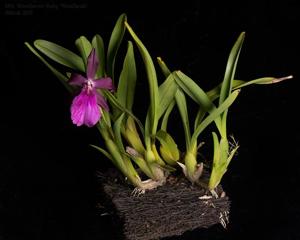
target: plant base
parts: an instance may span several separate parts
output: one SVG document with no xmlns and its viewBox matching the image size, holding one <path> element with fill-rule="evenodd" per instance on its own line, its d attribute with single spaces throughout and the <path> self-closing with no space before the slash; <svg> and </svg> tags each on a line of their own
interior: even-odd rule
<svg viewBox="0 0 300 240">
<path fill-rule="evenodd" d="M 106 199 L 104 206 L 108 209 L 112 209 L 111 213 L 115 221 L 121 223 L 122 227 L 122 235 L 128 240 L 143 240 L 158 239 L 182 234 L 187 231 L 193 230 L 197 228 L 207 228 L 219 223 L 225 227 L 228 220 L 230 205 L 229 199 L 224 194 L 220 186 L 217 190 L 218 198 L 214 197 L 209 191 L 196 185 L 192 186 L 185 178 L 168 178 L 167 184 L 154 190 L 147 191 L 145 194 L 138 195 L 133 195 L 133 188 L 121 183 L 117 178 L 109 180 L 102 181 L 101 187 Z"/>
</svg>

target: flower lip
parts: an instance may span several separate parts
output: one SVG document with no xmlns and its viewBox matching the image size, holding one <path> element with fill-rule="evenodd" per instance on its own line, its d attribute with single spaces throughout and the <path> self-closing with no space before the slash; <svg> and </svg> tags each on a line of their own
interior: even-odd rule
<svg viewBox="0 0 300 240">
<path fill-rule="evenodd" d="M 71 108 L 71 115 L 72 121 L 75 125 L 80 126 L 84 124 L 85 125 L 89 127 L 93 126 L 98 122 L 101 117 L 101 113 L 98 105 L 98 101 L 97 96 L 94 92 L 90 92 L 83 88 L 80 94 L 74 98 Z"/>
</svg>

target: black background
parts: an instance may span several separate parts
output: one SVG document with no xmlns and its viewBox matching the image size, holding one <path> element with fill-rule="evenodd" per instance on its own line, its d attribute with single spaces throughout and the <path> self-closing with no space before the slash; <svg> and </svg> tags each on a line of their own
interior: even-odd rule
<svg viewBox="0 0 300 240">
<path fill-rule="evenodd" d="M 42 38 L 59 44 L 75 51 L 74 40 L 82 34 L 91 39 L 96 32 L 102 35 L 107 46 L 111 31 L 118 16 L 123 12 L 127 13 L 129 22 L 147 47 L 153 57 L 160 56 L 174 69 L 179 69 L 198 81 L 203 88 L 208 90 L 222 80 L 229 51 L 241 30 L 247 33 L 237 70 L 236 78 L 248 80 L 263 76 L 280 77 L 293 74 L 294 80 L 267 86 L 253 86 L 243 89 L 237 101 L 229 112 L 228 129 L 239 142 L 241 147 L 223 180 L 223 185 L 232 202 L 230 223 L 226 231 L 219 225 L 207 230 L 194 231 L 176 239 L 300 239 L 300 221 L 299 184 L 300 166 L 298 105 L 299 101 L 299 10 L 295 1 L 283 1 L 276 3 L 272 1 L 244 1 L 223 3 L 216 1 L 183 1 L 166 3 L 162 1 L 101 1 L 97 3 L 80 0 L 41 3 L 37 1 L 11 1 L 4 1 L 1 16 L 1 49 L 0 138 L 0 239 L 113 239 L 114 227 L 107 217 L 101 217 L 95 209 L 96 197 L 95 170 L 109 167 L 110 163 L 88 146 L 89 143 L 102 144 L 96 129 L 80 128 L 73 126 L 70 120 L 69 107 L 72 99 L 59 82 L 38 59 L 25 48 L 24 41 L 32 43 L 35 39 Z M 147 106 L 146 80 L 142 76 L 138 81 L 138 90 L 135 110 L 137 115 L 142 116 Z M 180 137 L 178 124 L 174 121 L 173 133 Z M 191 103 L 191 112 L 197 108 Z M 37 7 L 29 4 L 43 4 Z"/>
</svg>

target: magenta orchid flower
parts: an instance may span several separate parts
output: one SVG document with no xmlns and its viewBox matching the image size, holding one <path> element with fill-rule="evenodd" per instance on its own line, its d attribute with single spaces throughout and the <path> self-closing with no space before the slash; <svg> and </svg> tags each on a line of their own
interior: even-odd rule
<svg viewBox="0 0 300 240">
<path fill-rule="evenodd" d="M 78 126 L 84 125 L 91 127 L 95 125 L 101 118 L 101 113 L 100 108 L 104 108 L 106 111 L 110 111 L 106 101 L 97 89 L 103 89 L 114 90 L 113 84 L 111 78 L 106 78 L 94 79 L 99 63 L 99 61 L 96 55 L 95 49 L 93 49 L 90 54 L 87 61 L 87 76 L 85 77 L 79 74 L 72 74 L 69 83 L 72 85 L 82 86 L 82 89 L 79 95 L 74 98 L 71 107 L 71 116 L 72 122 Z"/>
</svg>

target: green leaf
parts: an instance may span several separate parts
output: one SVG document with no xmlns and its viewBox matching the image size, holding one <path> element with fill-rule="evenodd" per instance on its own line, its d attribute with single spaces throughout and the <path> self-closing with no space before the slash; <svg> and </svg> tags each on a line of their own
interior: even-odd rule
<svg viewBox="0 0 300 240">
<path fill-rule="evenodd" d="M 189 149 L 190 147 L 191 136 L 190 129 L 188 113 L 186 100 L 185 96 L 181 90 L 179 89 L 178 89 L 175 96 L 176 102 L 177 105 L 179 110 L 183 125 L 185 136 L 186 148 Z"/>
<path fill-rule="evenodd" d="M 170 113 L 171 113 L 175 105 L 175 100 L 173 100 L 168 107 L 165 112 L 163 116 L 163 118 L 161 124 L 161 130 L 166 131 L 167 131 L 167 127 Z"/>
<path fill-rule="evenodd" d="M 163 60 L 159 57 L 157 57 L 157 60 L 159 65 L 161 69 L 163 74 L 164 74 L 165 77 L 168 77 L 171 73 L 171 72 Z"/>
<path fill-rule="evenodd" d="M 177 83 L 184 92 L 189 96 L 197 103 L 198 103 L 203 110 L 204 112 L 208 112 L 210 113 L 216 108 L 212 101 L 211 101 L 206 93 L 190 78 L 181 72 L 180 71 L 176 71 L 173 75 L 174 76 Z M 221 120 L 218 116 L 215 120 L 216 125 L 219 130 L 221 129 Z"/>
<path fill-rule="evenodd" d="M 174 165 L 178 161 L 180 157 L 180 153 L 178 149 L 177 145 L 171 136 L 166 132 L 162 130 L 159 130 L 157 133 L 156 137 L 159 141 L 161 145 L 160 150 L 161 153 L 164 160 L 169 164 Z"/>
<path fill-rule="evenodd" d="M 111 104 L 123 112 L 127 113 L 130 116 L 135 120 L 139 127 L 142 134 L 144 135 L 145 130 L 144 129 L 142 124 L 138 118 L 134 116 L 134 114 L 130 111 L 122 106 L 122 105 L 114 95 L 109 91 L 103 91 L 103 93 L 107 99 L 108 99 Z"/>
<path fill-rule="evenodd" d="M 104 121 L 107 127 L 108 125 L 109 129 L 111 126 L 111 122 L 110 113 L 107 111 L 101 108 L 100 108 L 102 116 L 101 121 Z"/>
<path fill-rule="evenodd" d="M 197 103 L 203 108 L 207 111 L 211 111 L 216 108 L 205 92 L 190 78 L 184 74 L 180 71 L 176 71 L 173 75 L 174 76 L 177 83 L 185 93 L 189 96 Z"/>
<path fill-rule="evenodd" d="M 101 134 L 101 135 L 105 142 L 106 141 L 110 139 L 113 138 L 113 134 L 111 130 L 111 127 L 108 126 L 106 121 L 98 121 L 96 125 L 97 128 Z"/>
<path fill-rule="evenodd" d="M 117 90 L 117 98 L 120 103 L 126 108 L 131 111 L 133 106 L 135 90 L 136 82 L 137 75 L 136 70 L 135 60 L 133 47 L 132 42 L 129 41 L 128 44 L 127 52 L 124 60 L 123 67 L 122 71 L 121 72 Z"/>
<path fill-rule="evenodd" d="M 197 168 L 197 153 L 192 151 L 193 150 L 187 150 L 184 157 L 185 169 L 186 169 L 185 171 L 183 167 L 183 171 L 185 172 L 186 176 L 192 183 L 198 180 L 200 178 L 195 176 L 195 175 Z"/>
<path fill-rule="evenodd" d="M 179 159 L 179 154 L 177 145 L 174 140 L 171 136 L 171 135 L 166 132 L 162 130 L 159 130 L 157 133 L 156 137 L 160 142 L 163 145 L 167 146 L 167 147 L 174 156 L 175 159 Z"/>
<path fill-rule="evenodd" d="M 213 166 L 210 177 L 208 186 L 210 190 L 211 190 L 217 187 L 219 183 L 220 183 L 223 176 L 226 172 L 229 164 L 236 152 L 239 147 L 240 146 L 234 146 L 233 149 L 229 150 L 229 144 L 227 139 L 222 137 L 219 144 L 218 139 L 216 133 L 214 136 L 213 134 L 214 144 L 214 155 Z"/>
<path fill-rule="evenodd" d="M 95 145 L 90 144 L 90 146 L 96 149 L 101 152 L 104 156 L 108 158 L 109 160 L 114 161 L 112 157 L 107 151 L 100 147 Z"/>
<path fill-rule="evenodd" d="M 101 78 L 105 76 L 105 56 L 104 43 L 102 38 L 100 35 L 96 34 L 93 38 L 92 41 L 92 45 L 95 49 L 99 60 L 99 65 L 96 74 L 96 78 Z"/>
<path fill-rule="evenodd" d="M 125 166 L 126 164 L 126 176 L 136 187 L 140 187 L 142 183 L 140 178 L 135 168 L 132 163 L 131 159 L 125 154 L 123 155 Z"/>
<path fill-rule="evenodd" d="M 135 162 L 142 172 L 146 174 L 149 178 L 153 179 L 154 177 L 149 167 L 148 166 L 148 165 L 144 159 L 138 156 L 133 156 L 129 154 L 127 155 Z"/>
<path fill-rule="evenodd" d="M 125 22 L 127 18 L 126 14 L 121 14 L 118 19 L 112 32 L 109 43 L 108 47 L 107 56 L 107 72 L 108 76 L 112 78 L 114 81 L 114 74 L 115 58 L 117 54 L 118 50 L 123 38 L 125 31 L 124 22 Z"/>
<path fill-rule="evenodd" d="M 115 139 L 117 145 L 119 149 L 119 151 L 124 153 L 125 151 L 122 139 L 121 132 L 121 128 L 123 128 L 124 127 L 123 122 L 123 118 L 124 120 L 125 113 L 122 113 L 119 117 L 115 122 L 113 127 Z"/>
<path fill-rule="evenodd" d="M 233 88 L 235 89 L 240 88 L 254 84 L 258 84 L 262 85 L 267 84 L 274 84 L 283 81 L 288 80 L 293 78 L 293 76 L 291 75 L 288 76 L 279 78 L 269 77 L 260 78 L 249 81 L 234 80 Z"/>
<path fill-rule="evenodd" d="M 199 125 L 202 121 L 206 114 L 206 110 L 205 112 L 202 108 L 200 108 L 197 113 L 194 123 L 194 131 L 196 130 Z"/>
<path fill-rule="evenodd" d="M 136 128 L 135 122 L 133 118 L 129 116 L 127 119 L 126 123 L 125 134 L 124 134 L 128 143 L 138 152 L 141 154 L 144 154 L 145 150 L 144 146 L 141 140 L 138 132 Z"/>
<path fill-rule="evenodd" d="M 85 68 L 87 67 L 87 60 L 89 55 L 90 55 L 92 48 L 92 46 L 88 39 L 84 36 L 80 36 L 77 40 L 76 38 L 75 44 L 79 51 L 81 55 L 83 60 L 84 60 Z"/>
<path fill-rule="evenodd" d="M 112 162 L 123 174 L 129 178 L 132 183 L 135 183 L 134 178 L 131 174 L 131 173 L 134 174 L 134 169 L 132 172 L 132 167 L 128 166 L 130 165 L 130 162 L 126 161 L 127 159 L 127 157 L 123 158 L 119 150 L 114 141 L 109 138 L 105 139 L 105 144 L 108 151 L 108 152 L 105 150 L 97 146 L 94 145 L 90 145 L 99 151 L 112 161 Z"/>
<path fill-rule="evenodd" d="M 233 92 L 230 95 L 219 107 L 212 111 L 210 113 L 201 123 L 194 132 L 192 136 L 191 144 L 192 146 L 196 144 L 197 140 L 198 137 L 203 130 L 212 122 L 222 113 L 230 107 L 237 97 L 240 91 L 241 90 L 237 90 Z"/>
<path fill-rule="evenodd" d="M 132 183 L 134 183 L 134 177 L 131 175 L 136 175 L 134 174 L 134 170 L 132 166 L 130 166 L 131 163 L 127 156 L 121 154 L 120 150 L 117 146 L 115 142 L 111 139 L 106 139 L 105 142 L 106 147 L 111 155 L 112 156 L 112 160 L 115 165 L 123 174 L 129 178 Z"/>
<path fill-rule="evenodd" d="M 78 71 L 85 72 L 85 68 L 84 63 L 81 57 L 67 49 L 56 44 L 45 40 L 37 40 L 35 41 L 34 42 L 34 46 L 40 51 L 48 57 L 53 60 L 63 65 Z"/>
<path fill-rule="evenodd" d="M 229 155 L 229 143 L 227 138 L 225 138 L 221 137 L 220 144 L 220 161 L 217 167 L 220 169 L 220 168 L 224 168 L 225 169 L 224 173 L 227 170 L 228 162 L 227 160 Z"/>
<path fill-rule="evenodd" d="M 213 160 L 213 169 L 214 167 L 219 165 L 221 153 L 220 148 L 219 140 L 217 134 L 214 132 L 212 132 L 213 138 L 214 149 Z"/>
<path fill-rule="evenodd" d="M 150 55 L 148 51 L 128 23 L 125 20 L 125 25 L 135 42 L 139 50 L 143 60 L 146 70 L 149 85 L 150 93 L 150 111 L 151 135 L 155 135 L 157 129 L 158 121 L 158 116 L 159 96 L 158 87 L 156 73 L 154 65 Z"/>
<path fill-rule="evenodd" d="M 220 93 L 219 101 L 219 105 L 223 103 L 225 100 L 230 94 L 232 90 L 232 84 L 235 74 L 237 64 L 242 45 L 244 40 L 245 34 L 243 31 L 238 38 L 231 51 L 228 59 L 225 74 Z M 222 137 L 226 138 L 227 131 L 226 129 L 227 115 L 227 111 L 223 111 L 225 113 L 221 114 L 222 124 L 220 134 L 221 132 Z"/>
<path fill-rule="evenodd" d="M 70 93 L 73 93 L 74 89 L 68 83 L 68 77 L 63 74 L 57 70 L 42 57 L 29 43 L 25 42 L 26 47 L 28 47 L 30 51 L 40 59 L 50 70 L 60 81 Z"/>
<path fill-rule="evenodd" d="M 151 149 L 151 130 L 150 117 L 150 113 L 149 109 L 148 109 L 145 122 L 145 130 L 144 139 L 146 147 L 146 149 Z"/>
<path fill-rule="evenodd" d="M 159 103 L 158 114 L 158 118 L 159 120 L 170 104 L 172 102 L 177 91 L 178 87 L 172 74 L 169 74 L 165 81 L 159 86 Z"/>
<path fill-rule="evenodd" d="M 267 77 L 260 78 L 248 81 L 240 80 L 233 80 L 232 85 L 232 90 L 234 90 L 254 84 L 264 85 L 265 84 L 272 84 L 277 83 L 282 81 L 287 80 L 292 78 L 292 76 L 289 76 L 281 78 Z M 220 94 L 222 83 L 220 84 L 209 91 L 207 92 L 206 93 L 211 100 L 212 102 L 220 96 Z"/>
<path fill-rule="evenodd" d="M 176 83 L 175 79 L 173 75 L 163 60 L 159 57 L 158 56 L 157 60 L 162 72 L 167 79 L 165 81 L 159 88 L 160 103 L 161 103 L 164 98 L 164 97 L 167 93 L 169 95 L 169 99 L 165 99 L 168 100 L 165 104 L 167 107 L 167 109 L 160 104 L 160 109 L 159 118 L 161 117 L 161 114 L 164 114 L 161 125 L 161 129 L 165 131 L 167 130 L 167 127 L 169 116 L 173 109 L 175 105 L 175 103 L 174 98 L 178 88 L 178 85 L 173 83 Z M 172 91 L 168 92 L 169 88 Z"/>
<path fill-rule="evenodd" d="M 232 82 L 234 78 L 235 73 L 238 60 L 240 52 L 245 36 L 245 32 L 242 32 L 238 38 L 231 51 L 228 59 L 224 78 L 221 89 L 219 101 L 219 105 L 223 103 L 227 97 L 231 94 L 232 86 Z"/>
</svg>

